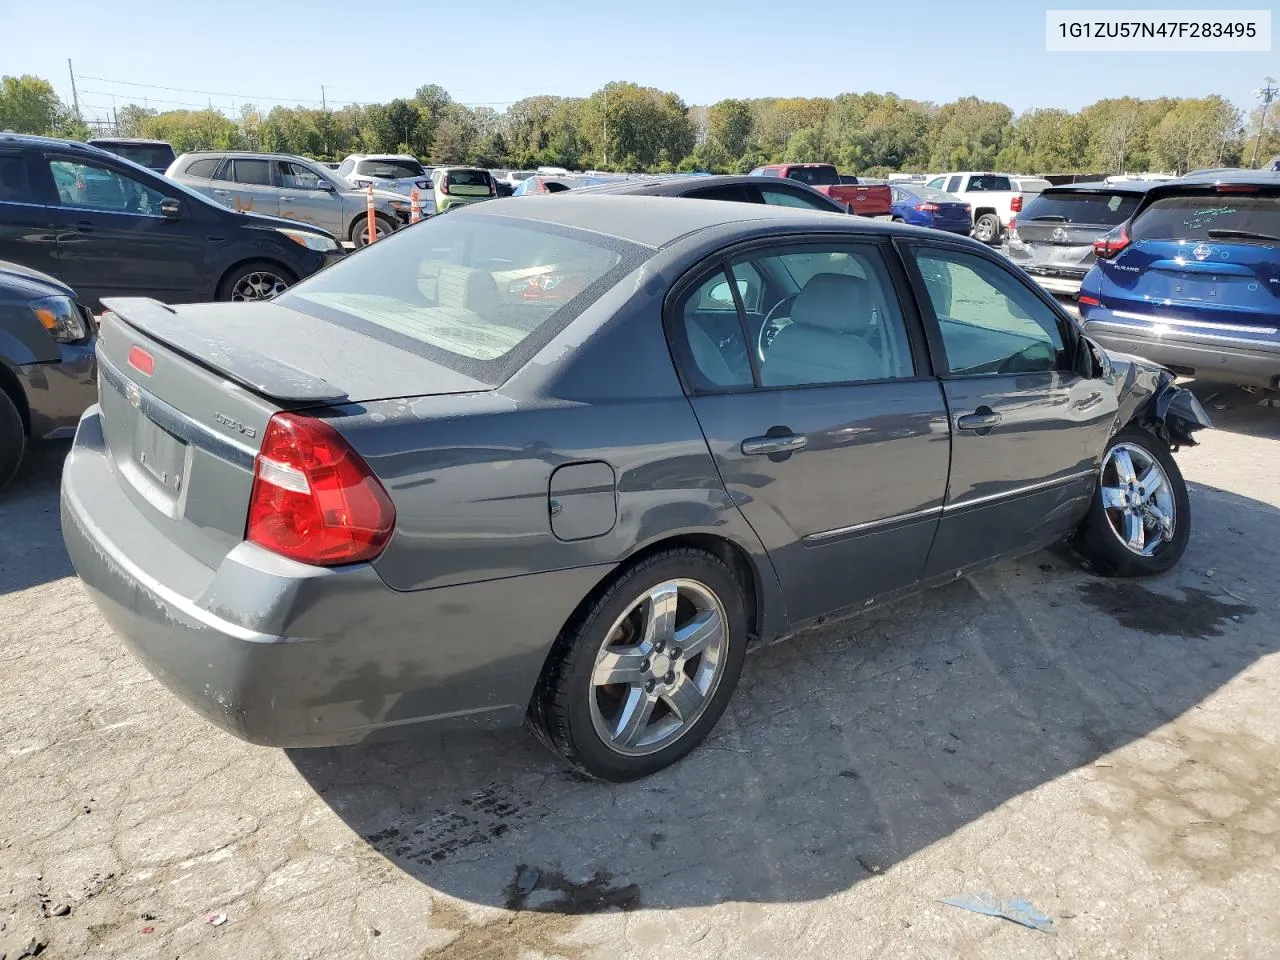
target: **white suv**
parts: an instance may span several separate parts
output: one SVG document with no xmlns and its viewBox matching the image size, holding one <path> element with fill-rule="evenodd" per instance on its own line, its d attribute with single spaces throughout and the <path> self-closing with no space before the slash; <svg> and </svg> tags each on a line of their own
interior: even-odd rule
<svg viewBox="0 0 1280 960">
<path fill-rule="evenodd" d="M 372 183 L 376 189 L 389 191 L 409 196 L 415 187 L 419 190 L 423 216 L 434 215 L 434 202 L 431 191 L 432 185 L 430 174 L 414 156 L 382 154 L 367 155 L 353 154 L 346 157 L 338 167 L 337 174 L 358 187 L 363 188 Z"/>
<path fill-rule="evenodd" d="M 1028 200 L 1050 185 L 1049 181 L 1038 178 L 988 172 L 953 172 L 934 176 L 926 185 L 931 188 L 943 190 L 968 203 L 972 209 L 974 223 L 973 236 L 984 243 L 997 243 L 1021 209 L 1026 195 Z"/>
</svg>

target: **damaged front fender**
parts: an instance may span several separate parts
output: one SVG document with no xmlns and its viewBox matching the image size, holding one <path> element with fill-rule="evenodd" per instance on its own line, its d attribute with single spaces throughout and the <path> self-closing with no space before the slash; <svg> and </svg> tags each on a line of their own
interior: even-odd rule
<svg viewBox="0 0 1280 960">
<path fill-rule="evenodd" d="M 1213 426 L 1210 417 L 1192 392 L 1177 385 L 1175 375 L 1164 367 L 1141 358 L 1107 351 L 1114 377 L 1119 401 L 1115 432 L 1122 430 L 1131 423 L 1135 423 L 1157 434 L 1176 452 L 1181 446 L 1195 446 L 1194 431 Z"/>
</svg>

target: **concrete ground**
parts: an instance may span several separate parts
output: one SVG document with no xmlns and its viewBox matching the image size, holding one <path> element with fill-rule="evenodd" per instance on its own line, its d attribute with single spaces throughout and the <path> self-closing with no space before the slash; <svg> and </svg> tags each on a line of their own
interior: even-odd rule
<svg viewBox="0 0 1280 960">
<path fill-rule="evenodd" d="M 196 719 L 125 653 L 73 578 L 59 536 L 56 483 L 63 447 L 38 452 L 0 503 L 0 950 L 12 960 L 33 943 L 54 958 L 464 958 L 468 960 L 664 958 L 1253 958 L 1274 955 L 1280 942 L 1280 596 L 1280 412 L 1235 389 L 1197 388 L 1220 427 L 1178 458 L 1193 487 L 1194 533 L 1183 564 L 1153 582 L 1106 582 L 1078 570 L 1065 555 L 1043 553 L 753 655 L 730 709 L 708 743 L 671 771 L 629 787 L 582 782 L 520 732 L 358 748 L 286 752 L 248 746 Z M 1052 935 L 941 904 L 940 897 L 975 892 L 1029 900 L 1053 919 Z"/>
</svg>

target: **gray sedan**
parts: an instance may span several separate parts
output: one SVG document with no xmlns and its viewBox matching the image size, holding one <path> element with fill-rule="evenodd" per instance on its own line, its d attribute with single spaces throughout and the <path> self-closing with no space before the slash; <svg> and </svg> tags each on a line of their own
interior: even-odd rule
<svg viewBox="0 0 1280 960">
<path fill-rule="evenodd" d="M 1102 575 L 1148 575 L 1170 568 L 1184 552 L 1191 526 L 1186 488 L 1171 453 L 1209 419 L 1165 370 L 1094 346 L 1059 306 L 995 253 L 967 239 L 850 217 L 751 204 L 569 194 L 537 201 L 500 200 L 470 206 L 395 234 L 261 304 L 167 307 L 151 300 L 117 299 L 102 324 L 99 403 L 84 415 L 62 478 L 63 531 L 73 564 L 110 623 L 163 683 L 212 722 L 255 743 L 289 746 L 343 744 L 426 729 L 528 726 L 553 750 L 589 775 L 627 781 L 680 759 L 711 731 L 730 699 L 749 648 L 1011 555 L 1070 538 Z"/>
</svg>

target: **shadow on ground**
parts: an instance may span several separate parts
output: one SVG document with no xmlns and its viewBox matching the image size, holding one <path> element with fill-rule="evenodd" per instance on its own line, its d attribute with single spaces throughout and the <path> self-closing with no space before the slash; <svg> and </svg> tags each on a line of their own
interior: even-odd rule
<svg viewBox="0 0 1280 960">
<path fill-rule="evenodd" d="M 1259 391 L 1251 392 L 1235 386 L 1208 382 L 1195 381 L 1188 384 L 1211 417 L 1214 429 L 1255 437 L 1280 440 L 1280 393 Z"/>
<path fill-rule="evenodd" d="M 60 536 L 49 537 L 48 530 L 52 513 L 55 529 L 59 507 L 59 487 L 62 465 L 70 446 L 68 442 L 49 442 L 35 445 L 29 449 L 16 477 L 0 491 L 0 596 L 73 575 L 73 571 Z"/>
<path fill-rule="evenodd" d="M 677 767 L 640 783 L 616 786 L 586 781 L 564 769 L 523 733 L 458 736 L 439 741 L 291 752 L 291 761 L 340 816 L 388 859 L 435 890 L 475 903 L 524 909 L 531 924 L 540 916 L 707 905 L 728 901 L 808 901 L 842 891 L 964 826 L 1007 800 L 1087 763 L 1177 718 L 1280 644 L 1273 622 L 1280 604 L 1270 593 L 1224 577 L 1276 566 L 1280 551 L 1280 509 L 1208 487 L 1194 492 L 1197 528 L 1187 557 L 1176 571 L 1150 582 L 1096 580 L 1044 553 L 754 654 L 725 717 L 709 741 Z M 1247 525 L 1251 538 L 1227 544 L 1227 523 Z"/>
</svg>

